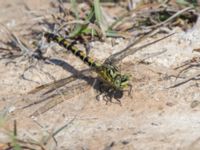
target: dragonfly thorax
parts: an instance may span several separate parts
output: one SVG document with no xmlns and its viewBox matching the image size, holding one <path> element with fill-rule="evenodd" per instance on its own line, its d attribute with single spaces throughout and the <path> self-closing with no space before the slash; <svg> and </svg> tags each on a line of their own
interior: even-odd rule
<svg viewBox="0 0 200 150">
<path fill-rule="evenodd" d="M 123 75 L 121 74 L 115 66 L 108 64 L 110 65 L 106 64 L 105 66 L 105 64 L 99 67 L 101 68 L 98 69 L 98 73 L 101 79 L 102 79 L 109 85 L 115 89 L 120 90 L 121 90 L 127 87 L 128 85 L 129 77 L 130 76 L 125 74 Z"/>
</svg>

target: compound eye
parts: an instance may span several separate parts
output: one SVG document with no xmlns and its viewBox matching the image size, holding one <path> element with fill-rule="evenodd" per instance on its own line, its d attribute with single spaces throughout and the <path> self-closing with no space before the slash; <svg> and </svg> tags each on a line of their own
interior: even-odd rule
<svg viewBox="0 0 200 150">
<path fill-rule="evenodd" d="M 119 87 L 121 82 L 119 81 L 121 80 L 116 80 L 115 83 L 116 86 Z"/>
<path fill-rule="evenodd" d="M 121 79 L 122 82 L 128 81 L 129 80 L 129 76 L 125 75 L 123 75 Z"/>
<path fill-rule="evenodd" d="M 117 75 L 119 76 L 116 77 L 114 82 L 116 87 L 120 87 L 121 83 L 121 76 Z"/>
</svg>

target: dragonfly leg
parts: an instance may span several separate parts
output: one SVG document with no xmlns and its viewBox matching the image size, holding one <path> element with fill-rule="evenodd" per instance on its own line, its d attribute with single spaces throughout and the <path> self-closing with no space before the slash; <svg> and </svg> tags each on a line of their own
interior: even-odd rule
<svg viewBox="0 0 200 150">
<path fill-rule="evenodd" d="M 106 84 L 104 82 L 100 81 L 98 83 L 98 95 L 96 96 L 97 100 L 100 100 L 100 96 L 104 94 L 105 94 L 108 89 L 108 85 L 107 87 Z"/>
<path fill-rule="evenodd" d="M 128 92 L 128 96 L 132 97 L 131 93 L 132 93 L 133 86 L 130 84 L 128 84 L 129 89 Z"/>
<path fill-rule="evenodd" d="M 132 92 L 133 86 L 130 84 L 128 84 L 128 89 L 127 90 L 123 90 L 123 92 L 128 92 L 128 96 L 132 98 Z"/>
<path fill-rule="evenodd" d="M 96 98 L 99 102 L 101 98 L 99 97 L 102 96 L 102 99 L 107 102 L 105 103 L 108 104 L 108 102 L 112 102 L 113 104 L 112 100 L 113 98 L 118 101 L 121 106 L 121 102 L 120 100 L 123 96 L 123 91 L 121 90 L 117 90 L 111 87 L 107 84 L 103 82 L 99 82 L 98 89 L 100 90 L 98 90 L 99 92 L 97 96 L 96 97 Z"/>
<path fill-rule="evenodd" d="M 109 103 L 107 102 L 116 103 L 112 101 L 113 97 L 117 102 L 117 105 L 118 103 L 121 107 L 121 103 L 120 99 L 123 95 L 123 91 L 116 90 L 112 88 L 110 88 L 106 94 L 105 94 L 103 98 L 106 102 L 107 105 Z"/>
</svg>

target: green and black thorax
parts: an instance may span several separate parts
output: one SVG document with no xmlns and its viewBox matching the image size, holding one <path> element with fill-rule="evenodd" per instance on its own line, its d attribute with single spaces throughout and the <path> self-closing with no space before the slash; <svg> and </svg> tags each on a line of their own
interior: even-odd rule
<svg viewBox="0 0 200 150">
<path fill-rule="evenodd" d="M 96 62 L 90 57 L 86 55 L 83 51 L 78 49 L 77 47 L 73 45 L 64 38 L 60 36 L 50 33 L 46 32 L 44 35 L 46 38 L 48 42 L 49 42 L 53 41 L 57 43 L 61 46 L 72 52 L 74 55 L 78 57 L 85 63 L 97 72 L 101 79 L 114 89 L 121 90 L 128 86 L 129 84 L 128 85 L 129 76 L 125 74 L 126 75 L 122 75 L 116 67 L 112 65 L 108 64 L 101 64 L 97 62 Z"/>
</svg>

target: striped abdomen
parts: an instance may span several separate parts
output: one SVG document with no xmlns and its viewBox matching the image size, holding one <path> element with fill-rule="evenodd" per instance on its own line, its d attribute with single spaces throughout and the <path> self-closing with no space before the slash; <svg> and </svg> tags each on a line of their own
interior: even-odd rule
<svg viewBox="0 0 200 150">
<path fill-rule="evenodd" d="M 72 52 L 73 54 L 80 58 L 83 62 L 92 67 L 96 68 L 101 65 L 99 65 L 91 58 L 87 56 L 84 52 L 80 50 L 75 46 L 71 45 L 71 43 L 67 41 L 67 40 L 60 36 L 50 33 L 46 32 L 48 33 L 45 33 L 44 35 L 46 38 L 48 42 L 49 42 L 53 41 L 57 43 L 61 46 Z"/>
<path fill-rule="evenodd" d="M 118 70 L 118 69 L 111 65 L 107 64 L 102 65 L 97 63 L 91 58 L 87 56 L 84 52 L 80 50 L 76 47 L 72 45 L 67 40 L 60 36 L 50 33 L 45 33 L 44 35 L 47 39 L 48 42 L 54 41 L 55 42 L 62 46 L 73 53 L 75 55 L 80 58 L 83 62 L 87 64 L 91 67 L 96 70 L 97 74 L 101 77 L 100 78 L 113 88 L 116 89 L 123 89 L 128 86 L 128 84 L 129 76 L 125 74 L 123 76 Z"/>
</svg>

